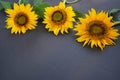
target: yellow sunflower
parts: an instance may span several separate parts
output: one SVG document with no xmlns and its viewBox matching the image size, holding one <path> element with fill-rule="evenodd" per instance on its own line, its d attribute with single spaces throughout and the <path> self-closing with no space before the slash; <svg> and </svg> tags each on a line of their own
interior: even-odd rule
<svg viewBox="0 0 120 80">
<path fill-rule="evenodd" d="M 45 11 L 44 15 L 45 13 L 44 18 L 45 16 L 43 23 L 47 24 L 46 25 L 46 27 L 45 28 L 50 30 L 47 31 L 53 31 L 55 35 L 58 35 L 59 31 L 63 34 L 64 34 L 64 32 L 68 33 L 68 29 L 71 28 L 73 28 L 73 23 L 71 22 L 75 21 L 73 17 L 75 16 L 75 14 L 72 7 L 71 6 L 67 7 L 65 5 L 63 2 L 60 2 L 58 6 L 52 7 L 47 7 L 45 10 Z"/>
<path fill-rule="evenodd" d="M 113 40 L 117 39 L 117 38 L 120 34 L 119 35 L 118 30 L 113 28 L 113 26 L 116 24 L 110 20 L 112 20 L 112 17 L 107 15 L 109 14 L 106 12 L 100 11 L 102 12 L 97 13 L 95 9 L 91 9 L 91 11 L 89 11 L 89 15 L 87 14 L 86 13 L 85 18 L 79 18 L 79 19 L 81 23 L 78 23 L 75 29 L 73 29 L 77 31 L 77 34 L 75 35 L 80 36 L 77 39 L 78 42 L 84 42 L 83 46 L 85 46 L 87 43 L 88 45 L 91 44 L 91 48 L 93 48 L 93 46 L 100 47 L 102 51 L 106 44 L 107 45 L 113 45 L 115 44 Z"/>
<path fill-rule="evenodd" d="M 8 9 L 5 11 L 8 15 L 8 17 L 6 21 L 7 23 L 7 29 L 10 29 L 11 27 L 11 31 L 12 35 L 14 32 L 15 34 L 20 33 L 18 34 L 22 33 L 25 34 L 27 30 L 31 30 L 37 28 L 34 26 L 37 26 L 37 21 L 36 20 L 38 19 L 38 15 L 36 15 L 34 11 L 31 10 L 33 9 L 30 4 L 25 5 L 23 4 L 19 5 L 15 3 L 14 4 L 14 9 Z"/>
</svg>

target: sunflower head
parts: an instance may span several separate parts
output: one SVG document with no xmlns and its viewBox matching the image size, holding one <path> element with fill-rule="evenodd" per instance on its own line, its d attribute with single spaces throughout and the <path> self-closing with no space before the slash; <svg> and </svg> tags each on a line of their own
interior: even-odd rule
<svg viewBox="0 0 120 80">
<path fill-rule="evenodd" d="M 60 2 L 58 6 L 51 7 L 47 7 L 45 10 L 44 15 L 45 13 L 44 17 L 45 16 L 43 23 L 47 24 L 46 25 L 45 29 L 46 28 L 50 30 L 48 31 L 53 31 L 55 35 L 58 35 L 59 31 L 63 34 L 64 32 L 68 33 L 68 29 L 73 27 L 73 26 L 72 22 L 75 21 L 73 17 L 75 16 L 75 12 L 74 14 L 73 9 L 71 6 L 67 7 L 65 5 L 63 2 Z"/>
<path fill-rule="evenodd" d="M 11 28 L 11 33 L 16 33 L 14 34 L 20 33 L 18 34 L 23 33 L 23 34 L 26 33 L 27 30 L 31 30 L 36 28 L 35 27 L 37 23 L 36 19 L 37 20 L 38 19 L 38 15 L 34 13 L 36 12 L 32 11 L 32 8 L 30 4 L 25 5 L 23 4 L 19 5 L 15 3 L 14 4 L 14 8 L 12 9 L 8 9 L 5 11 L 8 15 L 8 17 L 6 21 L 7 23 L 7 29 Z"/>
<path fill-rule="evenodd" d="M 87 44 L 89 45 L 90 43 L 92 49 L 94 47 L 92 46 L 100 47 L 102 51 L 106 44 L 107 45 L 111 45 L 116 44 L 112 41 L 118 38 L 117 37 L 120 35 L 118 32 L 118 30 L 113 28 L 113 27 L 115 23 L 111 21 L 112 19 L 112 17 L 107 15 L 109 14 L 106 12 L 100 11 L 102 12 L 97 13 L 95 9 L 91 9 L 91 12 L 90 10 L 88 15 L 87 13 L 85 16 L 85 18 L 79 18 L 80 22 L 80 24 L 79 22 L 74 30 L 78 31 L 77 32 L 76 36 L 77 34 L 79 37 L 77 39 L 78 42 L 84 42 L 83 46 L 85 46 Z"/>
</svg>

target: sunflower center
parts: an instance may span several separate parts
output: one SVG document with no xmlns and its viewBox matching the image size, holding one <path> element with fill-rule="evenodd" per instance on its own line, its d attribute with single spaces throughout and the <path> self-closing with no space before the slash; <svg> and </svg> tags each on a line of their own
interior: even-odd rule
<svg viewBox="0 0 120 80">
<path fill-rule="evenodd" d="M 22 26 L 25 25 L 28 21 L 28 19 L 26 15 L 24 14 L 19 14 L 15 17 L 15 21 L 18 25 Z"/>
<path fill-rule="evenodd" d="M 56 23 L 57 24 L 61 24 L 65 23 L 66 19 L 66 13 L 63 11 L 58 10 L 56 11 L 52 14 L 52 21 Z"/>
<path fill-rule="evenodd" d="M 54 21 L 58 21 L 62 20 L 63 15 L 61 14 L 63 13 L 61 13 L 57 11 L 57 12 L 54 13 L 53 17 Z"/>
<path fill-rule="evenodd" d="M 98 34 L 103 32 L 103 29 L 101 27 L 97 26 L 93 26 L 92 28 L 92 32 L 95 34 Z"/>
<path fill-rule="evenodd" d="M 88 24 L 89 25 L 88 28 L 90 29 L 88 29 L 91 35 L 94 36 L 102 37 L 103 36 L 106 34 L 106 26 L 103 22 L 99 21 L 93 21 Z"/>
</svg>

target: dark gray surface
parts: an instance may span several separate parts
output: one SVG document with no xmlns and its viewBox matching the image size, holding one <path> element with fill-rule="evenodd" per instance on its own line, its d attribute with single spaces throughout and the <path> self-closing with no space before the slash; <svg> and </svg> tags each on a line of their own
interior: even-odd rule
<svg viewBox="0 0 120 80">
<path fill-rule="evenodd" d="M 54 36 L 53 33 L 48 33 L 43 24 L 39 23 L 36 30 L 30 31 L 26 31 L 28 32 L 24 35 L 12 35 L 10 34 L 10 30 L 6 30 L 4 27 L 5 25 L 4 21 L 6 17 L 6 16 L 2 10 L 0 13 L 0 80 L 120 80 L 120 37 L 116 42 L 117 46 L 108 46 L 103 50 L 105 51 L 101 51 L 97 48 L 93 49 L 91 49 L 88 47 L 82 48 L 82 44 L 75 41 L 76 37 L 74 35 L 75 32 L 71 31 L 70 32 L 69 34 Z M 89 9 L 94 8 L 98 10 L 109 10 L 113 8 L 120 8 L 119 3 L 120 5 L 120 0 L 83 0 L 71 5 L 77 10 L 86 13 Z M 43 0 L 49 2 L 53 5 L 57 5 L 60 0 Z M 116 27 L 120 30 L 120 26 Z M 14 2 L 14 0 L 11 1 Z"/>
</svg>

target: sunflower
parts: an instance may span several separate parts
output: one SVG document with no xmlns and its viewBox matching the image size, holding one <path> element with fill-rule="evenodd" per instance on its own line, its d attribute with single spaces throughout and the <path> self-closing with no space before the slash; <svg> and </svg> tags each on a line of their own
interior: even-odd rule
<svg viewBox="0 0 120 80">
<path fill-rule="evenodd" d="M 71 28 L 73 28 L 73 23 L 71 22 L 75 21 L 73 17 L 75 16 L 75 14 L 72 7 L 71 6 L 67 7 L 65 5 L 63 2 L 60 2 L 58 6 L 52 7 L 47 7 L 45 10 L 44 15 L 45 13 L 44 18 L 45 16 L 43 23 L 47 24 L 46 25 L 46 27 L 45 28 L 50 30 L 47 31 L 53 31 L 55 35 L 58 35 L 59 31 L 63 34 L 64 34 L 64 32 L 68 33 L 68 29 Z"/>
<path fill-rule="evenodd" d="M 22 33 L 25 34 L 27 30 L 31 30 L 35 29 L 35 26 L 37 26 L 37 21 L 36 21 L 38 18 L 38 14 L 37 16 L 33 10 L 32 12 L 32 8 L 30 4 L 25 5 L 23 4 L 19 5 L 15 3 L 14 4 L 14 9 L 8 9 L 5 11 L 8 15 L 8 17 L 6 21 L 7 25 L 7 29 L 10 29 L 11 27 L 11 31 L 12 35 L 14 32 L 15 34 L 20 33 L 18 34 Z"/>
<path fill-rule="evenodd" d="M 108 13 L 103 11 L 102 11 L 98 13 L 97 13 L 95 9 L 91 9 L 91 11 L 89 11 L 89 15 L 87 14 L 86 13 L 85 18 L 79 18 L 79 19 L 81 23 L 77 23 L 76 28 L 73 29 L 78 32 L 77 33 L 76 35 L 79 36 L 77 39 L 78 42 L 84 42 L 83 46 L 87 45 L 85 44 L 91 45 L 91 48 L 93 48 L 93 46 L 100 47 L 102 51 L 106 44 L 107 45 L 113 45 L 115 44 L 113 40 L 117 39 L 117 38 L 120 34 L 119 35 L 118 30 L 113 28 L 113 26 L 116 24 L 110 20 L 112 20 L 112 17 L 107 15 L 109 14 Z"/>
</svg>

